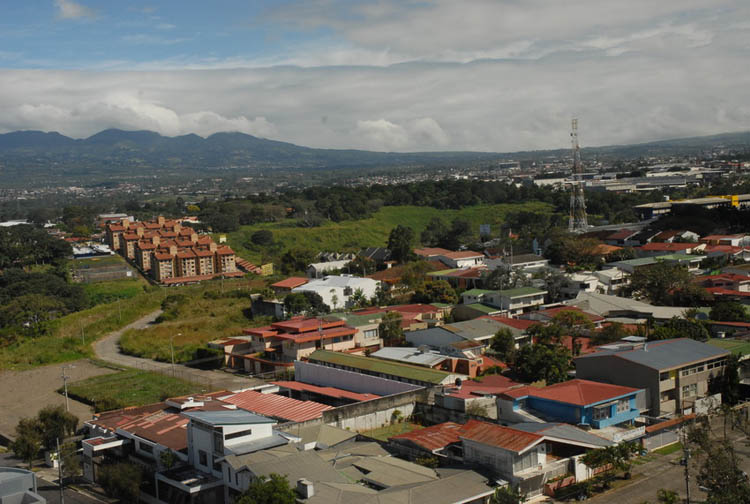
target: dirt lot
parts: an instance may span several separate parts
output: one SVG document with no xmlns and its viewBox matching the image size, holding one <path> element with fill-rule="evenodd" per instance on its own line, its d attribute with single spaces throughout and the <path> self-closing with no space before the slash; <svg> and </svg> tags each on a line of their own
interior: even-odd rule
<svg viewBox="0 0 750 504">
<path fill-rule="evenodd" d="M 65 404 L 65 397 L 55 391 L 63 385 L 61 365 L 57 364 L 24 371 L 0 371 L 0 435 L 7 437 L 13 437 L 15 426 L 20 418 L 35 415 L 39 410 L 48 405 Z M 114 372 L 114 370 L 97 366 L 86 360 L 70 362 L 75 368 L 66 368 L 66 374 L 70 377 L 68 382 L 81 380 L 90 377 Z M 90 418 L 93 410 L 87 405 L 70 399 L 70 410 L 82 421 Z"/>
</svg>

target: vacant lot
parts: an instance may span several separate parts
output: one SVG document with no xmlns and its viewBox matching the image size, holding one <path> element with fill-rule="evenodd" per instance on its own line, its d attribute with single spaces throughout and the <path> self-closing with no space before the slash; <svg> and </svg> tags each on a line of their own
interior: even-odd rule
<svg viewBox="0 0 750 504">
<path fill-rule="evenodd" d="M 70 396 L 78 399 L 93 406 L 98 411 L 103 411 L 158 402 L 167 398 L 201 392 L 201 385 L 195 384 L 158 373 L 136 370 L 127 370 L 116 373 L 93 377 L 80 381 L 70 383 L 68 389 Z"/>
<path fill-rule="evenodd" d="M 249 293 L 245 282 L 226 282 L 222 290 L 220 282 L 213 282 L 169 292 L 177 295 L 173 299 L 178 299 L 164 312 L 163 321 L 147 328 L 126 331 L 120 341 L 120 346 L 123 352 L 132 355 L 165 362 L 171 361 L 171 352 L 170 341 L 174 346 L 175 362 L 186 362 L 202 357 L 201 350 L 206 348 L 206 343 L 219 338 L 240 335 L 243 329 L 268 323 L 268 319 L 251 319 Z"/>
<path fill-rule="evenodd" d="M 391 230 L 399 224 L 409 226 L 415 230 L 417 239 L 432 217 L 439 217 L 448 222 L 458 217 L 470 222 L 473 230 L 478 233 L 479 224 L 491 224 L 494 233 L 510 213 L 523 211 L 528 212 L 547 213 L 552 212 L 552 206 L 539 202 L 530 202 L 515 204 L 480 205 L 457 210 L 440 210 L 429 207 L 405 206 L 393 206 L 383 207 L 370 218 L 356 221 L 328 222 L 319 227 L 309 228 L 298 227 L 295 221 L 287 221 L 244 226 L 237 232 L 229 233 L 227 237 L 229 245 L 241 256 L 253 262 L 278 261 L 280 256 L 287 250 L 294 247 L 308 248 L 317 251 L 338 251 L 348 248 L 356 250 L 371 246 L 385 246 Z M 254 232 L 263 229 L 271 230 L 279 247 L 258 247 L 251 242 L 250 237 Z"/>
<path fill-rule="evenodd" d="M 36 415 L 39 410 L 48 405 L 65 405 L 64 396 L 56 391 L 63 385 L 62 374 L 62 369 L 60 365 L 51 365 L 23 371 L 0 371 L 0 432 L 6 435 L 13 435 L 15 426 L 20 418 Z M 66 369 L 66 375 L 70 377 L 69 384 L 75 381 L 97 376 L 107 375 L 116 372 L 111 369 L 98 366 L 86 360 L 79 360 L 68 363 L 76 367 Z M 83 421 L 91 417 L 92 410 L 89 405 L 70 399 L 70 410 Z"/>
<path fill-rule="evenodd" d="M 402 422 L 389 425 L 379 428 L 362 432 L 363 435 L 382 441 L 386 441 L 391 437 L 424 428 L 421 425 L 409 422 Z"/>
<path fill-rule="evenodd" d="M 750 353 L 750 341 L 737 340 L 727 339 L 711 339 L 707 342 L 710 344 L 729 351 L 740 356 L 745 355 Z"/>
</svg>

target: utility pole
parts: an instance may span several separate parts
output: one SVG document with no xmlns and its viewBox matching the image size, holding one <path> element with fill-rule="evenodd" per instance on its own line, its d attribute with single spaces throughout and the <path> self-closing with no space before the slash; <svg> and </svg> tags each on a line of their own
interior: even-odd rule
<svg viewBox="0 0 750 504">
<path fill-rule="evenodd" d="M 82 320 L 79 320 L 80 332 L 81 330 L 82 345 L 85 345 L 85 337 L 83 325 Z"/>
<path fill-rule="evenodd" d="M 118 296 L 117 301 L 118 313 L 119 321 L 121 324 L 122 319 L 121 310 L 120 299 Z"/>
<path fill-rule="evenodd" d="M 690 480 L 689 471 L 690 451 L 687 440 L 688 441 L 686 434 L 683 429 L 683 444 L 684 452 L 683 450 L 685 467 L 684 471 L 685 475 L 686 495 L 686 504 L 690 504 L 690 487 L 689 482 Z"/>
<path fill-rule="evenodd" d="M 175 374 L 175 365 L 174 348 L 173 343 L 174 335 L 170 337 L 171 360 L 172 366 L 172 375 L 174 378 Z M 183 336 L 181 335 L 183 334 L 179 333 L 175 336 Z"/>
<path fill-rule="evenodd" d="M 64 491 L 63 486 L 62 465 L 63 463 L 61 453 L 59 438 L 56 438 L 57 452 L 58 472 L 59 482 L 60 500 L 60 504 L 64 504 Z"/>
<path fill-rule="evenodd" d="M 69 412 L 69 400 L 67 388 L 67 380 L 71 377 L 67 375 L 66 374 L 66 368 L 76 368 L 74 367 L 76 366 L 67 364 L 62 366 L 63 374 L 62 372 L 62 377 L 64 384 L 64 392 L 66 403 L 66 411 Z"/>
</svg>

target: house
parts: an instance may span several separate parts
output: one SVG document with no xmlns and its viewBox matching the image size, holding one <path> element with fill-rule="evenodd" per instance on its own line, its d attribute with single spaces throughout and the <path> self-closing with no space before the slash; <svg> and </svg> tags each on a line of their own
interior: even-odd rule
<svg viewBox="0 0 750 504">
<path fill-rule="evenodd" d="M 484 263 L 484 254 L 473 251 L 460 251 L 456 252 L 441 248 L 436 247 L 434 248 L 428 248 L 414 249 L 414 253 L 420 257 L 429 260 L 438 260 L 442 262 L 450 268 L 460 268 L 476 266 Z"/>
<path fill-rule="evenodd" d="M 574 361 L 578 378 L 646 390 L 644 405 L 639 403 L 638 408 L 649 412 L 650 416 L 658 417 L 692 413 L 694 408 L 701 408 L 703 399 L 708 392 L 709 379 L 722 374 L 729 352 L 714 346 L 686 338 L 650 342 L 605 345 L 597 352 L 577 357 Z"/>
<path fill-rule="evenodd" d="M 247 390 L 220 397 L 220 400 L 246 411 L 282 422 L 303 422 L 321 418 L 323 412 L 332 409 L 334 406 L 309 400 L 299 400 L 283 395 L 272 393 L 265 393 L 254 390 Z"/>
<path fill-rule="evenodd" d="M 576 379 L 540 388 L 529 386 L 515 388 L 502 392 L 497 399 L 497 418 L 501 421 L 515 422 L 544 421 L 552 421 L 563 422 L 575 425 L 586 425 L 596 429 L 620 425 L 630 425 L 641 414 L 636 405 L 636 397 L 640 389 L 579 379 Z"/>
<path fill-rule="evenodd" d="M 670 254 L 691 254 L 704 251 L 706 244 L 704 243 L 683 243 L 661 242 L 652 242 L 637 248 L 638 254 L 645 257 L 656 256 L 660 256 Z"/>
<path fill-rule="evenodd" d="M 46 504 L 46 499 L 37 493 L 38 491 L 36 474 L 32 471 L 20 468 L 10 467 L 0 467 L 0 503 L 6 504 Z"/>
<path fill-rule="evenodd" d="M 679 242 L 698 242 L 700 237 L 698 234 L 688 230 L 665 230 L 656 235 L 653 239 L 654 242 L 664 242 L 668 243 Z"/>
<path fill-rule="evenodd" d="M 488 271 L 487 267 L 483 265 L 440 270 L 427 273 L 427 276 L 434 280 L 443 280 L 448 282 L 452 287 L 460 289 L 473 288 L 484 283 Z"/>
<path fill-rule="evenodd" d="M 560 287 L 560 291 L 565 299 L 571 299 L 576 297 L 579 292 L 597 292 L 601 290 L 598 277 L 592 273 L 584 272 L 578 272 L 567 275 L 565 283 Z"/>
<path fill-rule="evenodd" d="M 391 260 L 392 253 L 390 249 L 382 247 L 369 247 L 360 251 L 360 256 L 371 260 L 377 265 L 381 265 L 386 263 Z"/>
<path fill-rule="evenodd" d="M 750 261 L 750 248 L 746 247 L 737 247 L 729 245 L 706 245 L 703 251 L 708 257 L 726 257 L 734 261 L 742 261 L 746 262 Z"/>
<path fill-rule="evenodd" d="M 715 275 L 705 275 L 696 277 L 694 280 L 702 286 L 707 288 L 716 287 L 743 292 L 750 292 L 750 277 L 742 275 L 730 273 L 723 273 Z"/>
<path fill-rule="evenodd" d="M 593 275 L 596 276 L 599 282 L 599 292 L 605 294 L 616 295 L 620 288 L 630 283 L 630 274 L 616 268 L 610 268 L 593 272 Z"/>
<path fill-rule="evenodd" d="M 346 269 L 351 260 L 349 258 L 344 260 L 334 260 L 323 262 L 313 263 L 309 264 L 306 272 L 309 278 L 319 278 L 327 273 Z"/>
<path fill-rule="evenodd" d="M 576 298 L 565 302 L 566 306 L 576 306 L 587 312 L 598 315 L 607 319 L 617 319 L 619 322 L 641 324 L 652 318 L 658 322 L 665 322 L 674 317 L 682 317 L 689 307 L 672 307 L 656 306 L 634 299 L 604 294 L 581 292 Z"/>
<path fill-rule="evenodd" d="M 486 418 L 497 419 L 497 409 L 496 400 L 504 392 L 524 386 L 502 375 L 488 375 L 472 380 L 464 380 L 451 386 L 444 387 L 442 391 L 435 394 L 435 405 L 448 409 L 463 412 L 469 408 L 477 406 L 484 409 Z"/>
<path fill-rule="evenodd" d="M 544 296 L 548 293 L 546 291 L 532 287 L 521 287 L 517 288 L 497 291 L 481 289 L 472 289 L 462 293 L 462 305 L 471 308 L 472 305 L 479 304 L 496 308 L 498 313 L 483 313 L 480 315 L 491 315 L 505 313 L 511 316 L 520 314 L 534 309 L 544 303 Z M 460 305 L 454 309 L 454 316 L 463 318 L 462 313 L 463 307 Z"/>
<path fill-rule="evenodd" d="M 269 286 L 274 291 L 275 295 L 279 297 L 283 297 L 292 292 L 293 289 L 301 286 L 305 284 L 309 281 L 307 277 L 290 277 L 283 280 L 274 283 Z"/>
<path fill-rule="evenodd" d="M 317 350 L 308 356 L 308 362 L 334 368 L 354 371 L 359 373 L 427 387 L 454 382 L 459 375 L 433 369 L 363 356 L 323 350 Z"/>
<path fill-rule="evenodd" d="M 675 253 L 673 254 L 662 254 L 654 256 L 645 257 L 608 263 L 605 267 L 611 268 L 613 267 L 630 274 L 634 273 L 638 269 L 650 267 L 659 262 L 663 262 L 680 265 L 686 267 L 692 271 L 699 269 L 701 262 L 707 257 L 704 255 L 690 255 L 682 253 Z"/>
<path fill-rule="evenodd" d="M 546 258 L 536 254 L 520 254 L 516 255 L 504 256 L 500 261 L 505 267 L 509 267 L 513 269 L 528 270 L 532 271 L 541 269 L 547 266 L 549 262 Z"/>
<path fill-rule="evenodd" d="M 513 335 L 517 348 L 521 345 L 530 342 L 529 336 L 526 331 L 532 326 L 538 323 L 536 321 L 519 318 L 516 319 L 500 316 L 487 315 L 479 318 L 488 318 L 501 324 L 501 328 L 510 330 Z"/>
<path fill-rule="evenodd" d="M 472 344 L 468 340 L 462 349 L 460 345 L 452 345 L 453 352 L 447 353 L 442 353 L 436 350 L 432 350 L 426 345 L 417 348 L 413 347 L 385 347 L 371 354 L 372 357 L 381 359 L 437 369 L 470 378 L 474 378 L 486 367 L 490 367 L 496 363 L 493 359 L 482 355 L 483 346 L 479 344 Z M 491 361 L 490 366 L 485 366 L 485 360 Z M 501 367 L 506 367 L 501 362 Z"/>
<path fill-rule="evenodd" d="M 347 325 L 345 321 L 335 317 L 306 318 L 299 316 L 285 321 L 281 321 L 265 326 L 243 330 L 244 335 L 230 339 L 224 346 L 227 364 L 230 368 L 239 368 L 254 374 L 292 367 L 294 361 L 307 356 L 319 348 L 334 350 L 350 350 L 356 347 L 354 337 L 357 332 L 355 328 Z M 238 346 L 237 340 L 246 342 Z"/>
<path fill-rule="evenodd" d="M 492 473 L 518 487 L 528 498 L 541 494 L 545 483 L 551 479 L 570 473 L 575 474 L 577 480 L 587 479 L 592 474 L 588 471 L 582 471 L 576 458 L 587 451 L 613 445 L 610 441 L 565 424 L 524 424 L 508 427 L 470 419 L 464 426 L 460 435 L 463 452 L 462 462 L 469 464 L 480 464 Z"/>
<path fill-rule="evenodd" d="M 341 275 L 335 276 L 332 275 L 317 279 L 313 279 L 305 284 L 292 289 L 292 293 L 301 292 L 314 292 L 321 296 L 324 303 L 334 310 L 339 307 L 343 308 L 350 306 L 350 298 L 355 292 L 360 291 L 365 298 L 369 299 L 375 296 L 378 287 L 380 283 L 369 278 L 363 278 L 350 275 Z"/>
<path fill-rule="evenodd" d="M 605 244 L 619 246 L 625 246 L 640 245 L 640 243 L 635 243 L 630 240 L 640 232 L 636 230 L 623 229 L 616 232 L 607 235 L 603 240 Z"/>
<path fill-rule="evenodd" d="M 545 323 L 550 322 L 558 315 L 565 312 L 574 312 L 584 316 L 585 318 L 589 320 L 594 328 L 600 328 L 605 320 L 605 318 L 597 314 L 587 312 L 576 306 L 563 305 L 527 313 L 519 317 L 521 318 L 532 321 Z"/>
<path fill-rule="evenodd" d="M 750 235 L 743 234 L 725 235 L 708 235 L 700 238 L 699 242 L 711 245 L 726 245 L 738 247 L 750 246 Z"/>
</svg>

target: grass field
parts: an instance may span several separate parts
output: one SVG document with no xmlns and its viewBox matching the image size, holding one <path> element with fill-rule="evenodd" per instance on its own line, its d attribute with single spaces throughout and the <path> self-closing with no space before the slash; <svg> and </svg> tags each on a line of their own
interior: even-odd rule
<svg viewBox="0 0 750 504">
<path fill-rule="evenodd" d="M 669 455 L 676 452 L 680 451 L 683 447 L 680 441 L 672 444 L 662 447 L 653 451 L 655 453 L 662 455 Z"/>
<path fill-rule="evenodd" d="M 390 437 L 421 429 L 424 427 L 415 423 L 405 422 L 393 424 L 361 433 L 366 436 L 383 441 L 387 441 Z"/>
<path fill-rule="evenodd" d="M 109 303 L 118 299 L 128 299 L 136 296 L 143 292 L 148 283 L 141 277 L 138 276 L 136 277 L 111 281 L 83 284 L 83 287 L 92 303 L 94 305 Z"/>
<path fill-rule="evenodd" d="M 93 405 L 97 411 L 101 411 L 148 404 L 157 402 L 172 397 L 201 392 L 201 385 L 195 384 L 158 373 L 135 370 L 127 370 L 116 373 L 93 377 L 68 384 L 68 391 L 69 395 L 83 402 Z"/>
<path fill-rule="evenodd" d="M 553 210 L 551 206 L 540 202 L 529 202 L 514 204 L 482 205 L 470 207 L 459 210 L 440 210 L 429 207 L 405 206 L 393 206 L 383 207 L 370 218 L 356 221 L 328 222 L 319 227 L 311 228 L 297 227 L 294 221 L 286 221 L 279 223 L 266 223 L 243 227 L 239 230 L 227 235 L 228 243 L 238 255 L 256 263 L 270 260 L 276 262 L 285 251 L 293 247 L 300 247 L 320 251 L 337 251 L 349 248 L 355 250 L 370 246 L 384 246 L 392 229 L 400 224 L 412 227 L 415 231 L 417 239 L 432 217 L 439 217 L 448 222 L 457 217 L 463 218 L 470 222 L 477 235 L 479 224 L 490 224 L 495 233 L 509 213 L 522 211 L 542 213 L 549 213 Z M 250 239 L 251 234 L 262 229 L 271 230 L 274 234 L 274 240 L 280 245 L 276 250 L 255 246 Z"/>
<path fill-rule="evenodd" d="M 130 323 L 153 311 L 159 307 L 164 296 L 162 289 L 152 288 L 145 290 L 141 287 L 141 292 L 130 298 L 116 302 L 99 305 L 89 309 L 67 315 L 51 322 L 48 335 L 35 338 L 25 338 L 16 343 L 0 348 L 0 369 L 9 369 L 20 370 L 42 365 L 52 364 L 74 360 L 92 355 L 91 343 L 106 334 Z"/>
<path fill-rule="evenodd" d="M 742 341 L 727 339 L 714 339 L 709 339 L 708 343 L 723 349 L 728 350 L 733 353 L 740 356 L 750 354 L 750 342 L 746 341 Z"/>
<path fill-rule="evenodd" d="M 207 342 L 223 337 L 239 335 L 243 328 L 261 325 L 269 322 L 265 319 L 251 319 L 249 311 L 250 307 L 250 299 L 245 296 L 237 297 L 236 293 L 249 293 L 248 289 L 237 290 L 238 285 L 246 286 L 247 282 L 226 282 L 223 296 L 220 290 L 220 284 L 215 281 L 175 291 L 185 296 L 184 301 L 180 302 L 172 314 L 173 320 L 167 320 L 146 329 L 127 331 L 123 336 L 120 343 L 123 351 L 129 354 L 166 362 L 171 360 L 170 338 L 174 337 L 175 362 L 186 362 L 197 358 L 196 351 L 205 348 Z"/>
</svg>

